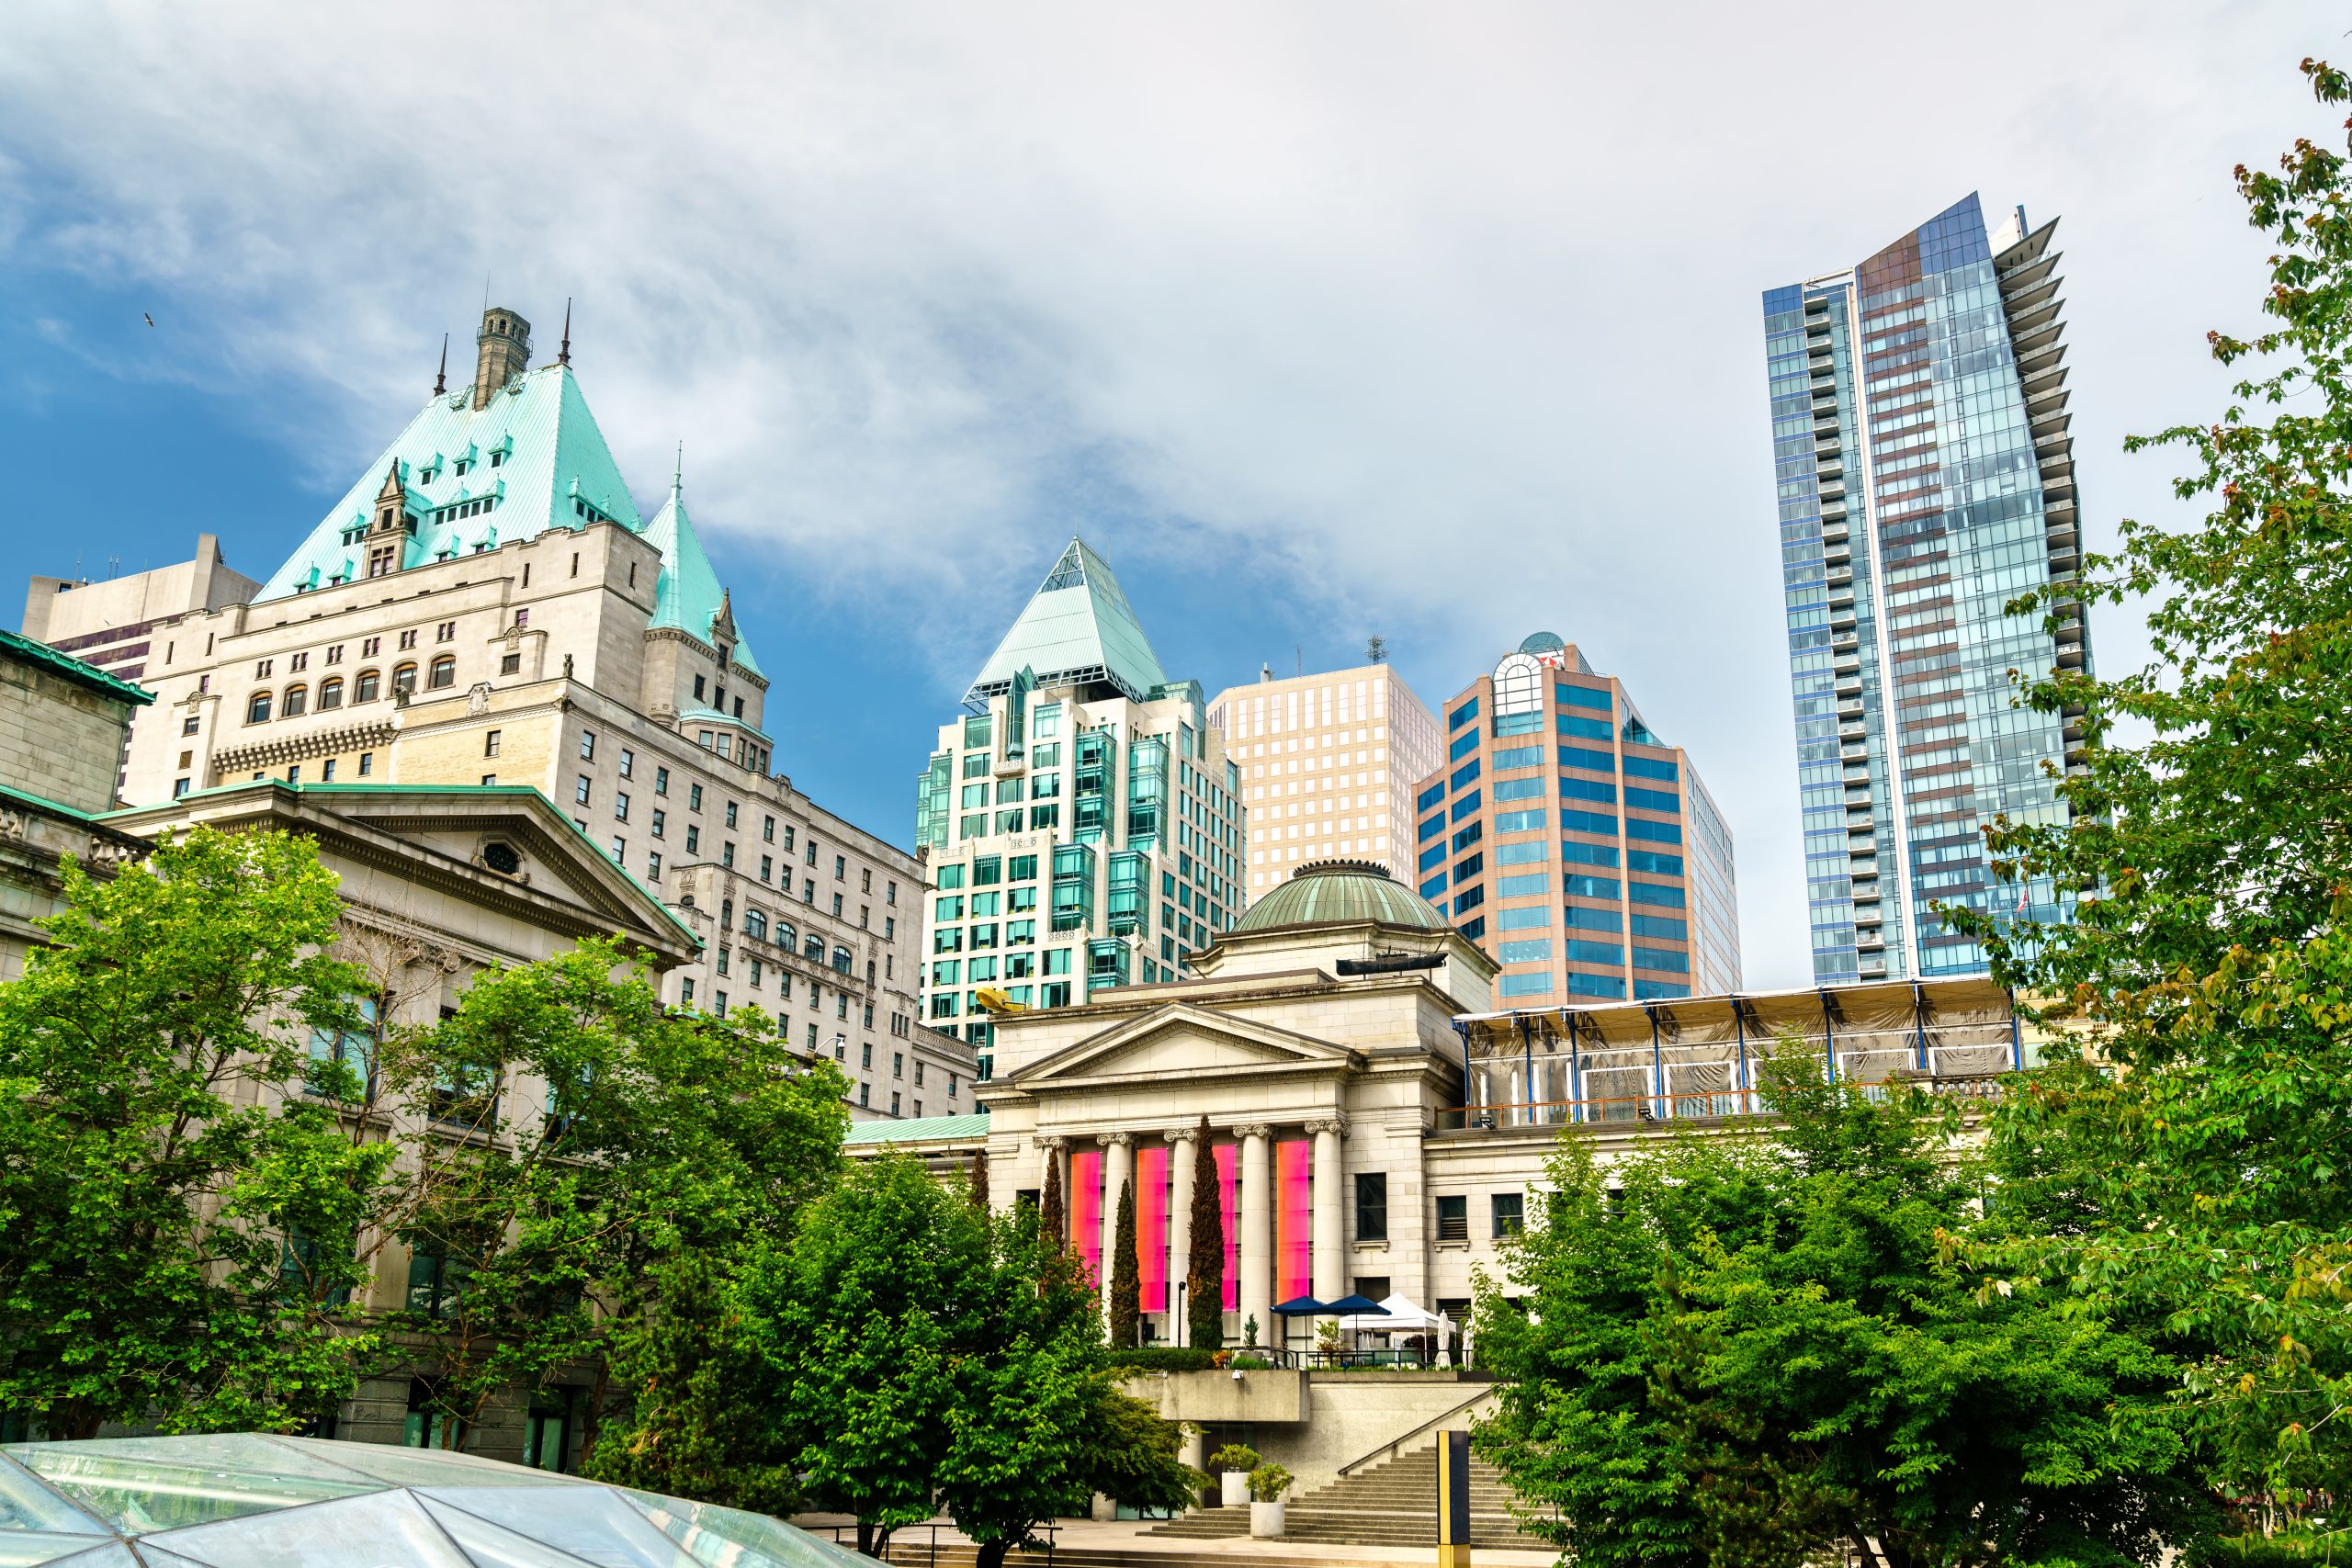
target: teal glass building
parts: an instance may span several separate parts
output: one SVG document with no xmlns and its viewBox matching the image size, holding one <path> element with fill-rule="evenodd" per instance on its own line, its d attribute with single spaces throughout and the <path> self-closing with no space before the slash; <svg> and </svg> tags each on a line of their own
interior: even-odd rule
<svg viewBox="0 0 2352 1568">
<path fill-rule="evenodd" d="M 2061 918 L 2048 883 L 1996 885 L 1981 834 L 1993 820 L 2064 820 L 2051 775 L 2080 743 L 2079 714 L 2041 714 L 2013 705 L 2012 674 L 2087 666 L 2090 644 L 2077 611 L 2055 630 L 2006 612 L 2016 594 L 2075 574 L 2079 538 L 2053 220 L 2030 229 L 2020 208 L 1990 231 L 1974 194 L 1853 267 L 1763 295 L 1780 532 L 1815 977 L 1823 982 L 1963 975 L 1984 970 L 1982 945 L 1950 929 L 1936 907 L 1957 904 L 2008 917 Z"/>
</svg>

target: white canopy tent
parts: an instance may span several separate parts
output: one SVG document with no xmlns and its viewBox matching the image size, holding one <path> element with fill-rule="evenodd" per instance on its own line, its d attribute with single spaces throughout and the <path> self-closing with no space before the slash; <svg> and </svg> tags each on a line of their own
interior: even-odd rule
<svg viewBox="0 0 2352 1568">
<path fill-rule="evenodd" d="M 1400 1294 L 1391 1294 L 1379 1303 L 1385 1310 L 1385 1314 L 1356 1314 L 1340 1317 L 1338 1321 L 1340 1330 L 1397 1334 L 1433 1333 L 1440 1321 L 1438 1315 L 1428 1312 Z"/>
</svg>

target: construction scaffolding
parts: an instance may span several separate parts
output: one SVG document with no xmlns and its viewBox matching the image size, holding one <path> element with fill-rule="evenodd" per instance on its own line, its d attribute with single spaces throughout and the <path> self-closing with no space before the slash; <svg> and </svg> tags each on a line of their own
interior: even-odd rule
<svg viewBox="0 0 2352 1568">
<path fill-rule="evenodd" d="M 1777 1052 L 1806 1052 L 1835 1080 L 1869 1085 L 1914 1081 L 1937 1092 L 1991 1097 L 2004 1074 L 2039 1063 L 2041 1038 L 2020 1021 L 2011 991 L 1981 976 L 1841 985 L 1787 991 L 1521 1010 L 1459 1016 L 1453 1021 L 1464 1047 L 1464 1104 L 1459 1111 L 1441 1112 L 1438 1126 L 1496 1129 L 1545 1124 L 1730 1117 L 1763 1113 L 1756 1093 L 1759 1062 Z"/>
</svg>

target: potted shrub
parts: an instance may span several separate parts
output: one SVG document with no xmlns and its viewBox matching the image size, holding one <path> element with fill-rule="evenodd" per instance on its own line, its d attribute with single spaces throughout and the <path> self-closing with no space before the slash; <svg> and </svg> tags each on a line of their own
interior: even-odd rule
<svg viewBox="0 0 2352 1568">
<path fill-rule="evenodd" d="M 1260 1454 L 1245 1445 L 1227 1444 L 1210 1456 L 1210 1467 L 1220 1473 L 1221 1503 L 1227 1506 L 1239 1506 L 1250 1500 L 1249 1483 L 1251 1473 L 1260 1468 L 1262 1462 Z"/>
<path fill-rule="evenodd" d="M 1283 1535 L 1285 1508 L 1284 1496 L 1295 1480 L 1290 1472 L 1277 1463 L 1266 1463 L 1249 1472 L 1247 1483 L 1250 1499 L 1250 1537 L 1257 1539 L 1272 1539 Z"/>
</svg>

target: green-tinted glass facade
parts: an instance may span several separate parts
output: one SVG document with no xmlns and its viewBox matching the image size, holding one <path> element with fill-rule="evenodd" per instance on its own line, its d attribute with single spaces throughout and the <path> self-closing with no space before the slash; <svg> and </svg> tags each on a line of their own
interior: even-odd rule
<svg viewBox="0 0 2352 1568">
<path fill-rule="evenodd" d="M 1973 195 L 1847 273 L 1768 292 L 1763 299 L 1814 970 L 1822 982 L 1971 974 L 1986 966 L 1979 946 L 1944 927 L 1938 903 L 2048 919 L 2064 916 L 2046 883 L 1996 888 L 1980 832 L 1991 819 L 2060 820 L 2064 810 L 2047 777 L 2079 739 L 2078 716 L 2015 707 L 2009 671 L 2086 667 L 2090 650 L 2079 620 L 2052 632 L 2005 609 L 2018 593 L 2072 575 L 2077 563 L 2077 525 L 2052 224 L 2029 231 L 2021 210 L 1993 234 Z"/>
</svg>

